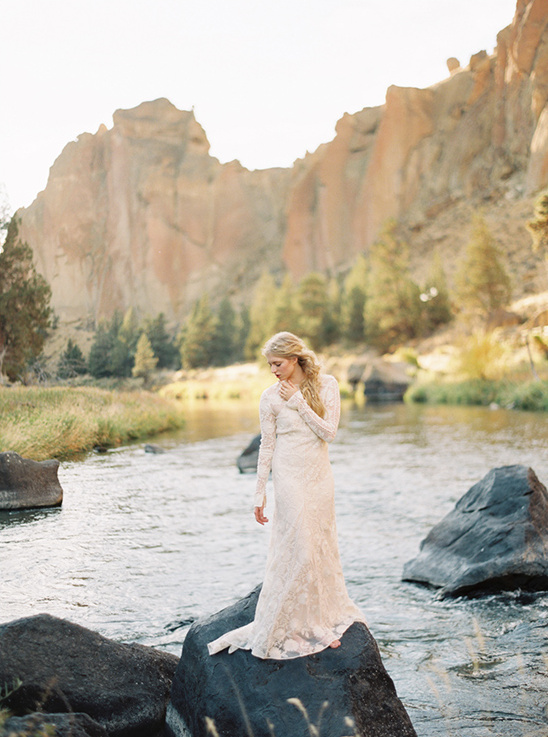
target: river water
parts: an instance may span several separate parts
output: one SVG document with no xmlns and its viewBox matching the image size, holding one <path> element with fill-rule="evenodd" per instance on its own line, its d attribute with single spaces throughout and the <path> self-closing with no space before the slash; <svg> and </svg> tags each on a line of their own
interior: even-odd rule
<svg viewBox="0 0 548 737">
<path fill-rule="evenodd" d="M 397 405 L 364 407 L 345 403 L 339 432 L 330 450 L 337 488 L 337 513 L 341 555 L 350 594 L 363 609 L 387 667 L 420 737 L 488 737 L 548 737 L 548 594 L 508 593 L 480 598 L 439 600 L 432 590 L 400 581 L 403 564 L 418 553 L 419 544 L 433 525 L 449 512 L 467 489 L 493 467 L 518 463 L 533 467 L 542 482 L 548 484 L 548 423 L 546 415 L 498 410 Z M 186 429 L 156 441 L 166 452 L 152 455 L 140 444 L 62 464 L 58 474 L 65 494 L 62 509 L 0 513 L 0 622 L 43 612 L 63 617 L 121 641 L 134 641 L 179 654 L 189 623 L 245 596 L 262 578 L 269 530 L 257 526 L 250 512 L 255 476 L 239 474 L 234 461 L 257 430 L 257 408 L 235 402 L 213 407 L 206 402 L 189 408 Z"/>
</svg>

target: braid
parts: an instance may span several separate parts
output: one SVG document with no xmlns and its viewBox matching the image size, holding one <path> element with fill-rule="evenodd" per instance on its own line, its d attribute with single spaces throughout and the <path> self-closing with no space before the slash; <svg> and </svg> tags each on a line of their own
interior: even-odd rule
<svg viewBox="0 0 548 737">
<path fill-rule="evenodd" d="M 317 415 L 323 418 L 325 414 L 325 407 L 320 397 L 321 382 L 320 377 L 320 365 L 315 353 L 307 347 L 301 339 L 289 332 L 279 332 L 268 340 L 263 349 L 263 355 L 272 354 L 283 358 L 296 357 L 305 377 L 300 385 L 301 392 L 306 402 Z"/>
</svg>

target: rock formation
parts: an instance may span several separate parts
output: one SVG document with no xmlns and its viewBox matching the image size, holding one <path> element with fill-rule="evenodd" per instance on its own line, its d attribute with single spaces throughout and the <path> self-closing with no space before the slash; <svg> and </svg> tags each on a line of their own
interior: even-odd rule
<svg viewBox="0 0 548 737">
<path fill-rule="evenodd" d="M 58 478 L 59 461 L 55 460 L 50 460 L 38 462 L 23 458 L 18 454 L 12 451 L 0 452 L 0 510 L 19 509 L 61 506 L 63 497 L 63 491 Z"/>
<path fill-rule="evenodd" d="M 223 652 L 209 657 L 206 644 L 229 630 L 243 625 L 252 620 L 259 593 L 258 588 L 245 598 L 212 617 L 194 623 L 186 636 L 182 656 L 175 675 L 166 720 L 170 737 L 206 737 L 212 733 L 225 736 L 250 735 L 257 737 L 304 737 L 318 733 L 330 737 L 341 737 L 354 734 L 364 737 L 416 737 L 416 733 L 384 667 L 375 641 L 363 623 L 354 623 L 341 638 L 341 646 L 335 650 L 328 648 L 318 654 L 284 661 L 262 660 L 245 651 Z M 216 733 L 208 729 L 208 722 L 215 725 Z"/>
<path fill-rule="evenodd" d="M 91 737 L 107 734 L 111 737 L 136 737 L 159 734 L 163 727 L 171 682 L 177 663 L 177 657 L 142 645 L 117 643 L 78 625 L 44 614 L 0 625 L 0 682 L 9 693 L 1 705 L 25 720 L 27 727 L 32 725 L 33 717 L 24 717 L 30 712 L 40 712 L 57 716 L 45 720 L 63 727 L 58 734 L 87 734 Z M 71 715 L 72 719 L 62 718 L 62 714 Z"/>
<path fill-rule="evenodd" d="M 500 32 L 494 56 L 479 51 L 465 68 L 450 58 L 450 77 L 427 89 L 389 87 L 384 105 L 341 117 L 334 139 L 288 168 L 250 172 L 235 162 L 223 165 L 209 155 L 207 137 L 191 112 L 181 112 L 166 100 L 143 103 L 135 109 L 116 111 L 111 129 L 102 126 L 95 135 L 85 134 L 66 146 L 52 167 L 47 187 L 29 208 L 20 211 L 22 236 L 33 247 L 39 268 L 53 288 L 53 306 L 61 319 L 96 319 L 131 306 L 146 314 L 166 313 L 171 320 L 181 318 L 198 295 L 207 290 L 217 299 L 225 293 L 246 298 L 261 270 L 288 271 L 297 279 L 312 269 L 335 273 L 348 267 L 357 254 L 369 248 L 388 218 L 398 218 L 410 243 L 417 272 L 436 246 L 452 260 L 464 244 L 471 211 L 481 204 L 518 277 L 520 291 L 534 289 L 535 259 L 522 257 L 530 241 L 523 224 L 532 214 L 531 196 L 548 182 L 548 0 L 518 0 L 513 24 Z"/>
<path fill-rule="evenodd" d="M 418 557 L 405 564 L 402 580 L 420 582 L 440 589 L 443 595 L 457 595 L 477 592 L 516 589 L 548 590 L 548 491 L 532 470 L 520 465 L 493 469 L 458 501 L 454 509 L 434 527 L 422 542 Z"/>
</svg>

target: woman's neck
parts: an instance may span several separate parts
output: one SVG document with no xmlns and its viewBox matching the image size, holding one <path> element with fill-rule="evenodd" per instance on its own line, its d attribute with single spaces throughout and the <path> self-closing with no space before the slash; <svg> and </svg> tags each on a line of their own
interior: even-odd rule
<svg viewBox="0 0 548 737">
<path fill-rule="evenodd" d="M 290 377 L 290 379 L 295 385 L 300 385 L 305 378 L 305 374 L 300 365 L 297 363 L 293 372 Z"/>
</svg>

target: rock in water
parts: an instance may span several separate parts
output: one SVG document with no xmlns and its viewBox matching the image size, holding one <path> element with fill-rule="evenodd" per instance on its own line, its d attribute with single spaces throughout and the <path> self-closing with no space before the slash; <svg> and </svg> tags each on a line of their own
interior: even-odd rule
<svg viewBox="0 0 548 737">
<path fill-rule="evenodd" d="M 166 724 L 169 732 L 177 737 L 205 737 L 212 734 L 227 737 L 252 734 L 257 737 L 308 737 L 314 733 L 310 725 L 318 727 L 320 720 L 319 734 L 328 737 L 341 737 L 355 733 L 361 737 L 417 737 L 412 724 L 381 661 L 377 645 L 365 625 L 355 622 L 343 636 L 339 648 L 325 650 L 318 654 L 284 661 L 257 659 L 250 652 L 238 650 L 229 655 L 227 650 L 209 657 L 206 644 L 229 630 L 247 624 L 253 617 L 259 592 L 257 588 L 245 598 L 209 618 L 196 622 L 188 632 L 173 683 Z M 215 726 L 216 732 L 211 731 L 207 721 Z"/>
<path fill-rule="evenodd" d="M 240 473 L 244 473 L 248 471 L 253 472 L 257 471 L 258 455 L 260 446 L 261 436 L 260 434 L 254 437 L 250 443 L 239 456 L 237 460 L 237 465 Z"/>
<path fill-rule="evenodd" d="M 61 506 L 63 497 L 63 491 L 58 479 L 59 462 L 55 460 L 50 460 L 39 462 L 23 458 L 18 454 L 12 451 L 0 453 L 0 510 Z"/>
<path fill-rule="evenodd" d="M 171 681 L 177 664 L 176 656 L 136 644 L 123 644 L 114 642 L 94 632 L 65 620 L 43 614 L 0 625 L 0 683 L 13 691 L 1 704 L 19 716 L 34 710 L 53 714 L 80 712 L 91 718 L 82 728 L 91 735 L 90 720 L 98 724 L 97 735 L 103 729 L 112 737 L 137 737 L 154 735 L 163 728 Z"/>
<path fill-rule="evenodd" d="M 418 582 L 440 588 L 443 595 L 458 595 L 482 591 L 493 591 L 520 588 L 531 590 L 548 589 L 548 492 L 531 468 L 519 465 L 494 468 L 464 495 L 449 514 L 433 528 L 421 544 L 419 556 L 405 564 L 402 580 Z"/>
</svg>

